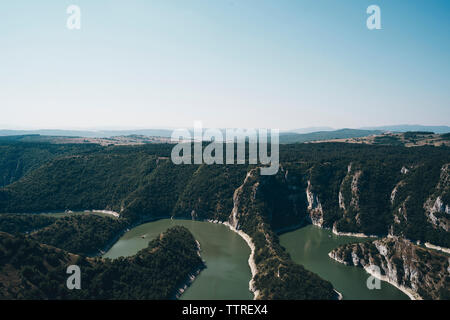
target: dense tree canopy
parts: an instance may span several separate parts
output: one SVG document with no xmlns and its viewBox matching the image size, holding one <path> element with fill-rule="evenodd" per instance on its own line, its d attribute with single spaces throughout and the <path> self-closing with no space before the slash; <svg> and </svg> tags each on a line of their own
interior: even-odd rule
<svg viewBox="0 0 450 320">
<path fill-rule="evenodd" d="M 42 245 L 35 241 L 21 236 L 14 237 L 8 234 L 0 232 L 0 299 L 173 299 L 190 274 L 203 267 L 203 263 L 197 252 L 197 245 L 193 237 L 185 227 L 173 227 L 150 242 L 147 248 L 140 251 L 135 255 L 127 258 L 119 258 L 115 260 L 86 258 L 72 254 L 62 250 Z M 82 286 L 80 290 L 69 290 L 66 285 L 67 274 L 66 270 L 68 266 L 73 264 L 78 265 L 81 271 Z"/>
</svg>

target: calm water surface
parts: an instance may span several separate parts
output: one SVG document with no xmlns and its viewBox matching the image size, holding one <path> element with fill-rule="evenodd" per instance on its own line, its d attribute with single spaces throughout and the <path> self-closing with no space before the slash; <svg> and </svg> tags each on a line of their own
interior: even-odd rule
<svg viewBox="0 0 450 320">
<path fill-rule="evenodd" d="M 183 299 L 252 299 L 253 295 L 248 289 L 248 284 L 251 277 L 248 260 L 251 251 L 243 239 L 224 225 L 198 221 L 162 219 L 135 227 L 122 236 L 103 257 L 114 258 L 133 255 L 147 246 L 149 241 L 155 238 L 161 233 L 174 226 L 181 225 L 189 229 L 201 246 L 201 254 L 207 266 L 180 298 Z M 337 290 L 342 293 L 345 299 L 375 299 L 404 300 L 409 299 L 405 294 L 393 286 L 385 282 L 381 282 L 381 290 L 369 290 L 365 284 L 369 276 L 362 268 L 346 266 L 329 258 L 328 253 L 333 249 L 343 244 L 367 241 L 367 239 L 334 235 L 331 231 L 311 225 L 280 235 L 280 244 L 286 248 L 295 262 L 301 264 L 307 269 L 330 281 Z M 49 213 L 53 216 L 68 216 L 63 213 Z M 76 212 L 71 215 L 87 214 L 83 212 Z"/>
<path fill-rule="evenodd" d="M 280 244 L 285 247 L 295 262 L 301 264 L 307 269 L 317 274 L 323 278 L 331 282 L 336 290 L 343 294 L 344 299 L 374 299 L 405 300 L 409 299 L 408 296 L 393 286 L 386 282 L 381 282 L 381 289 L 368 290 L 366 283 L 369 275 L 361 268 L 350 266 L 346 266 L 329 258 L 328 253 L 333 249 L 343 244 L 368 241 L 360 238 L 341 236 L 334 235 L 330 230 L 326 230 L 312 225 L 310 225 L 297 230 L 280 235 Z"/>
<path fill-rule="evenodd" d="M 181 297 L 181 299 L 252 299 L 253 296 L 248 287 L 251 276 L 248 260 L 250 254 L 250 250 L 245 241 L 238 235 L 223 225 L 197 221 L 162 219 L 135 227 L 118 240 L 114 245 L 103 257 L 114 258 L 133 255 L 147 246 L 149 241 L 155 238 L 161 233 L 174 226 L 180 225 L 186 227 L 201 244 L 201 254 L 206 263 L 207 268 L 203 270 L 192 284 Z"/>
</svg>

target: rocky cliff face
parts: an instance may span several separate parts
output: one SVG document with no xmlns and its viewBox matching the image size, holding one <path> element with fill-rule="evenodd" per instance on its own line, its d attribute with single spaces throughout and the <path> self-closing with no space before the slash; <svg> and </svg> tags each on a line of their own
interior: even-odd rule
<svg viewBox="0 0 450 320">
<path fill-rule="evenodd" d="M 450 194 L 450 172 L 449 170 L 450 164 L 445 164 L 441 169 L 441 173 L 440 178 L 436 186 L 434 194 L 430 196 L 427 200 L 424 205 L 425 213 L 429 222 L 436 228 L 440 228 L 447 232 L 449 231 L 450 221 L 450 206 L 448 202 Z"/>
<path fill-rule="evenodd" d="M 356 235 L 399 236 L 416 241 L 433 244 L 446 248 L 450 248 L 449 223 L 449 189 L 448 166 L 432 162 L 428 163 L 382 164 L 378 162 L 367 162 L 352 161 L 345 163 L 306 163 L 298 164 L 284 163 L 277 177 L 260 179 L 261 196 L 267 209 L 268 221 L 275 230 L 282 230 L 294 225 L 298 226 L 308 222 L 323 228 L 332 228 L 336 234 Z"/>
<path fill-rule="evenodd" d="M 405 224 L 407 221 L 406 203 L 409 199 L 409 197 L 407 197 L 401 204 L 399 207 L 393 210 L 393 218 L 394 216 L 393 223 L 396 225 Z M 400 188 L 401 188 L 406 185 L 405 184 L 405 180 L 400 180 L 395 186 L 391 193 L 390 198 L 391 207 L 392 206 L 394 206 L 397 194 Z M 406 168 L 402 166 L 402 171 L 401 169 L 402 174 L 406 174 L 408 172 Z M 394 227 L 393 224 L 390 228 L 389 234 L 392 235 L 394 231 Z"/>
<path fill-rule="evenodd" d="M 310 180 L 308 180 L 308 185 L 306 191 L 306 195 L 308 203 L 307 209 L 308 209 L 310 219 L 313 225 L 315 225 L 321 227 L 323 226 L 324 220 L 323 209 L 317 194 L 315 194 L 312 190 L 312 188 Z"/>
<path fill-rule="evenodd" d="M 393 284 L 409 294 L 409 296 L 418 299 L 450 299 L 450 257 L 420 247 L 403 238 L 395 237 L 389 237 L 369 242 L 345 245 L 330 252 L 330 257 L 341 263 L 348 265 L 362 267 L 373 274 Z M 379 274 L 373 270 L 379 270 Z"/>
<path fill-rule="evenodd" d="M 362 170 L 356 169 L 352 162 L 347 166 L 347 173 L 340 185 L 338 197 L 339 203 L 339 207 L 342 211 L 342 219 L 355 220 L 351 222 L 358 226 L 361 226 L 360 213 L 359 215 L 360 209 L 359 205 L 360 199 L 359 181 L 362 174 Z"/>
<path fill-rule="evenodd" d="M 254 180 L 257 174 L 257 169 L 251 169 L 247 174 L 242 184 L 235 191 L 233 195 L 233 208 L 228 220 L 228 221 L 232 227 L 238 230 L 239 228 L 239 219 L 240 213 L 239 213 L 241 202 L 242 194 L 243 196 L 244 186 L 248 185 L 249 179 L 253 179 Z M 253 199 L 255 198 L 257 189 L 260 183 L 255 181 L 251 188 L 252 192 L 251 196 Z"/>
</svg>

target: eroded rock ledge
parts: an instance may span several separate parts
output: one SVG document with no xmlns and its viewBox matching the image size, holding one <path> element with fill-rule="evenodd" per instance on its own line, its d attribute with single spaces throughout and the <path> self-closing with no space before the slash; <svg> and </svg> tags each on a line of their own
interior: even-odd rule
<svg viewBox="0 0 450 320">
<path fill-rule="evenodd" d="M 405 239 L 397 237 L 387 237 L 376 241 L 344 245 L 335 249 L 328 254 L 331 258 L 341 263 L 348 265 L 361 267 L 371 274 L 394 285 L 407 294 L 411 299 L 450 299 L 450 258 L 446 255 L 420 247 Z M 374 272 L 379 268 L 379 272 Z"/>
</svg>

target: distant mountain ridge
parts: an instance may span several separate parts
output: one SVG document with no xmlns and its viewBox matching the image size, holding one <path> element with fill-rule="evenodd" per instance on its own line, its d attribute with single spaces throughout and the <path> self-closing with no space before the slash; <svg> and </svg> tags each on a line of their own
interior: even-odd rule
<svg viewBox="0 0 450 320">
<path fill-rule="evenodd" d="M 31 130 L 4 130 L 0 129 L 0 136 L 9 136 L 32 135 L 59 136 L 73 137 L 106 138 L 116 136 L 139 135 L 151 136 L 170 137 L 173 131 L 169 129 L 150 129 L 128 130 L 102 130 L 98 131 L 80 130 L 67 130 L 53 129 Z"/>
<path fill-rule="evenodd" d="M 399 133 L 412 131 L 429 132 L 440 134 L 450 133 L 450 126 L 436 126 L 414 125 L 391 125 L 387 126 L 364 127 L 356 129 L 350 128 L 334 129 L 330 127 L 313 127 L 296 129 L 280 132 L 280 143 L 298 143 L 314 141 L 341 139 L 358 138 L 381 134 L 387 132 L 399 132 Z M 91 130 L 65 130 L 53 129 L 31 130 L 4 130 L 0 129 L 0 136 L 13 136 L 34 135 L 62 137 L 108 138 L 122 136 L 138 135 L 152 137 L 170 138 L 173 131 L 172 129 L 147 129 L 125 130 L 101 130 L 97 131 Z M 188 129 L 192 136 L 194 130 Z M 225 133 L 225 129 L 222 128 L 220 132 Z"/>
<path fill-rule="evenodd" d="M 280 133 L 280 143 L 299 143 L 312 141 L 329 140 L 338 139 L 357 138 L 384 133 L 379 130 L 370 130 L 348 129 L 338 129 L 340 130 L 328 131 L 323 131 L 301 134 L 288 132 Z"/>
<path fill-rule="evenodd" d="M 433 132 L 438 134 L 449 133 L 450 131 L 450 126 L 436 126 L 414 125 L 410 125 L 404 124 L 406 125 L 393 125 L 387 126 L 365 127 L 359 129 L 370 130 L 377 130 L 386 131 L 397 132 L 420 131 L 424 131 Z"/>
<path fill-rule="evenodd" d="M 315 132 L 324 131 L 334 131 L 337 129 L 330 127 L 305 127 L 307 128 L 302 128 L 290 130 L 286 130 L 282 132 L 286 132 L 302 134 L 311 133 Z"/>
</svg>

